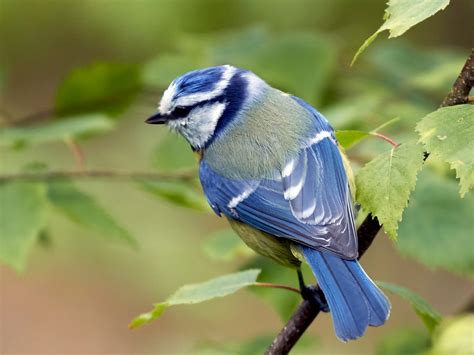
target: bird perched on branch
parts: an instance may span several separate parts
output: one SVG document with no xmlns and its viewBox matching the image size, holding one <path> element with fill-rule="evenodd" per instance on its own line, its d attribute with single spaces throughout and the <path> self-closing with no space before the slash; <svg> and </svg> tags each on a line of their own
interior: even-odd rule
<svg viewBox="0 0 474 355">
<path fill-rule="evenodd" d="M 369 326 L 380 326 L 388 319 L 390 308 L 387 298 L 366 274 L 357 260 L 358 249 L 351 194 L 351 170 L 339 148 L 333 129 L 325 118 L 306 102 L 272 87 L 252 72 L 228 65 L 223 65 L 189 72 L 175 79 L 163 94 L 157 112 L 145 122 L 152 124 L 166 124 L 185 138 L 194 150 L 200 153 L 200 179 L 208 202 L 217 215 L 224 216 L 246 244 L 260 254 L 271 258 L 283 265 L 294 268 L 299 272 L 302 296 L 320 304 L 321 308 L 329 308 L 337 337 L 344 341 L 361 337 Z M 319 297 L 303 284 L 299 265 L 304 260 L 309 264 L 324 294 Z"/>
</svg>

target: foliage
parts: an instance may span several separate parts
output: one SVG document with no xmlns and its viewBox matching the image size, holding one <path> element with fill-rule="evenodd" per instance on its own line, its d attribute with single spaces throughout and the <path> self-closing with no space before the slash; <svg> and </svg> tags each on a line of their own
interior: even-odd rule
<svg viewBox="0 0 474 355">
<path fill-rule="evenodd" d="M 336 136 L 355 164 L 367 163 L 357 171 L 357 199 L 364 209 L 377 217 L 392 240 L 398 236 L 396 247 L 399 252 L 429 267 L 438 267 L 457 274 L 473 276 L 474 270 L 474 255 L 471 247 L 473 196 L 468 192 L 474 184 L 472 152 L 474 119 L 472 104 L 434 110 L 458 73 L 464 58 L 454 51 L 416 49 L 403 43 L 386 43 L 367 53 L 366 66 L 348 72 L 336 67 L 341 50 L 338 38 L 306 32 L 273 32 L 263 27 L 253 27 L 240 31 L 186 35 L 155 57 L 137 64 L 114 63 L 95 63 L 75 70 L 59 85 L 54 108 L 45 121 L 32 125 L 4 127 L 0 133 L 0 147 L 7 149 L 53 143 L 96 137 L 120 127 L 117 122 L 129 108 L 138 106 L 149 91 L 161 92 L 177 75 L 195 68 L 228 63 L 253 70 L 274 86 L 303 98 L 320 108 L 337 129 Z M 125 228 L 113 218 L 92 193 L 85 193 L 71 180 L 58 181 L 45 178 L 48 170 L 30 171 L 34 181 L 0 180 L 0 261 L 20 271 L 24 269 L 28 253 L 37 241 L 49 240 L 48 210 L 54 211 L 110 240 L 123 241 L 136 247 L 136 241 Z M 158 317 L 171 305 L 196 303 L 227 295 L 255 283 L 260 269 L 259 282 L 296 284 L 295 273 L 261 257 L 249 258 L 252 254 L 231 230 L 222 230 L 209 237 L 203 245 L 205 255 L 214 261 L 229 262 L 245 258 L 245 271 L 217 278 L 204 283 L 184 286 L 165 301 L 157 304 L 153 310 L 135 318 L 129 326 L 137 327 Z M 196 160 L 183 138 L 170 135 L 158 138 L 159 143 L 152 152 L 151 166 L 168 178 L 134 180 L 135 185 L 161 200 L 192 210 L 211 212 L 207 202 L 197 187 Z M 390 283 L 380 283 L 381 287 L 406 299 L 434 335 L 433 354 L 462 349 L 471 317 L 444 323 L 438 327 L 442 317 L 425 301 L 408 289 Z M 390 0 L 383 25 L 361 46 L 354 59 L 383 31 L 390 30 L 390 37 L 396 37 L 447 6 L 450 0 L 426 1 Z M 253 286 L 252 291 L 271 305 L 285 321 L 300 301 L 296 293 Z M 431 338 L 407 332 L 380 345 L 381 354 L 425 350 Z M 239 346 L 233 344 L 213 347 L 219 352 L 241 349 L 241 353 L 260 353 L 268 341 L 268 337 L 260 337 Z M 388 145 L 374 137 L 381 129 L 402 144 L 387 151 Z M 460 183 L 460 200 L 455 180 L 443 166 L 446 162 L 455 170 Z M 425 151 L 430 153 L 426 168 L 418 175 L 424 165 Z M 310 273 L 304 268 L 305 275 L 312 280 Z M 1 78 L 3 82 L 4 70 L 0 68 Z M 147 111 L 154 111 L 147 102 Z M 25 149 L 22 154 L 33 153 Z"/>
<path fill-rule="evenodd" d="M 67 115 L 73 113 L 96 112 L 103 112 L 112 117 L 116 117 L 127 108 L 141 89 L 142 85 L 141 76 L 141 71 L 138 66 L 132 65 L 109 63 L 99 63 L 75 70 L 67 77 L 59 88 L 56 99 L 56 111 L 61 116 Z"/>
<path fill-rule="evenodd" d="M 432 348 L 428 354 L 433 355 L 451 354 L 456 355 L 466 354 L 472 350 L 472 332 L 474 325 L 474 314 L 469 314 L 453 318 L 454 319 L 447 319 L 441 326 L 434 338 L 434 343 Z"/>
<path fill-rule="evenodd" d="M 403 298 L 409 302 L 412 306 L 416 313 L 421 319 L 430 333 L 434 333 L 433 332 L 442 320 L 441 315 L 434 309 L 423 299 L 417 294 L 412 291 L 398 285 L 392 284 L 385 282 L 376 282 L 380 287 Z"/>
<path fill-rule="evenodd" d="M 432 268 L 439 267 L 463 275 L 474 275 L 474 250 L 468 246 L 472 244 L 472 232 L 474 227 L 472 219 L 472 214 L 474 210 L 474 196 L 468 194 L 463 200 L 458 197 L 455 181 L 446 177 L 441 177 L 428 169 L 420 174 L 418 186 L 411 199 L 410 204 L 404 215 L 404 222 L 400 227 L 397 247 L 400 252 L 415 259 Z"/>
<path fill-rule="evenodd" d="M 412 354 L 421 354 L 430 348 L 431 343 L 431 339 L 427 332 L 420 331 L 416 329 L 400 328 L 393 331 L 378 342 L 376 349 L 376 355 L 389 355 Z"/>
<path fill-rule="evenodd" d="M 474 106 L 467 104 L 442 108 L 426 116 L 417 124 L 416 129 L 419 133 L 421 137 L 420 139 L 426 147 L 427 151 L 447 162 L 451 165 L 451 168 L 456 170 L 457 176 L 460 180 L 460 193 L 462 198 L 474 185 L 474 143 L 473 139 L 474 133 Z"/>
<path fill-rule="evenodd" d="M 114 128 L 114 123 L 103 114 L 97 114 L 91 113 L 82 115 L 70 116 L 68 120 L 60 121 L 52 121 L 38 126 L 18 127 L 10 127 L 2 129 L 0 133 L 0 146 L 15 147 L 22 147 L 26 145 L 31 145 L 55 142 L 71 138 L 79 138 L 101 133 L 108 131 Z"/>
<path fill-rule="evenodd" d="M 190 304 L 200 303 L 218 297 L 223 297 L 231 294 L 243 288 L 255 284 L 257 278 L 260 271 L 256 268 L 236 273 L 218 277 L 202 283 L 183 286 L 170 296 L 166 301 L 156 304 L 153 310 L 149 312 L 141 314 L 132 321 L 129 326 L 131 328 L 136 328 L 159 317 L 167 307 L 175 305 Z"/>
<path fill-rule="evenodd" d="M 415 187 L 417 174 L 421 170 L 423 163 L 423 149 L 419 144 L 409 142 L 398 147 L 393 147 L 390 151 L 377 157 L 362 168 L 358 173 L 356 177 L 357 191 L 357 201 L 360 202 L 364 209 L 378 217 L 388 235 L 396 240 L 398 223 L 401 219 L 403 211 L 407 205 L 410 193 Z"/>
<path fill-rule="evenodd" d="M 247 247 L 234 231 L 230 229 L 225 229 L 216 232 L 209 236 L 203 245 L 203 249 L 206 255 L 211 259 L 221 261 L 230 261 L 239 258 L 254 255 L 253 251 Z"/>
<path fill-rule="evenodd" d="M 0 208 L 0 242 L 1 246 L 0 251 L 0 260 L 20 271 L 25 267 L 27 252 L 34 243 L 38 235 L 44 226 L 44 207 L 46 203 L 45 194 L 45 188 L 41 184 L 20 182 L 13 182 L 9 183 L 0 183 L 0 195 L 1 201 Z"/>
<path fill-rule="evenodd" d="M 139 184 L 143 189 L 162 199 L 176 204 L 180 206 L 202 211 L 208 211 L 211 209 L 202 195 L 195 191 L 192 187 L 185 183 L 168 181 L 140 181 Z"/>
<path fill-rule="evenodd" d="M 47 185 L 47 193 L 48 201 L 55 207 L 57 211 L 63 214 L 74 222 L 96 231 L 107 238 L 123 240 L 135 247 L 137 241 L 122 227 L 96 202 L 94 198 L 80 191 L 69 181 L 62 181 L 60 182 L 52 182 Z"/>
<path fill-rule="evenodd" d="M 449 4 L 450 0 L 422 0 L 418 1 L 406 0 L 389 0 L 388 7 L 385 11 L 384 18 L 384 24 L 372 35 L 366 40 L 358 50 L 353 59 L 352 64 L 356 61 L 357 57 L 375 40 L 379 33 L 388 30 L 390 33 L 389 38 L 398 37 L 417 24 L 432 16 L 439 11 L 444 9 Z"/>
</svg>

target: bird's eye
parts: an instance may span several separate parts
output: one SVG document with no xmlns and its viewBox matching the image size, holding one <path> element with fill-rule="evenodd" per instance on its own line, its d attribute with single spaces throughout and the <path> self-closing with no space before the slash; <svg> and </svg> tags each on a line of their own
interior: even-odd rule
<svg viewBox="0 0 474 355">
<path fill-rule="evenodd" d="M 173 110 L 172 114 L 174 118 L 181 118 L 186 117 L 189 113 L 191 109 L 190 107 L 178 106 Z"/>
</svg>

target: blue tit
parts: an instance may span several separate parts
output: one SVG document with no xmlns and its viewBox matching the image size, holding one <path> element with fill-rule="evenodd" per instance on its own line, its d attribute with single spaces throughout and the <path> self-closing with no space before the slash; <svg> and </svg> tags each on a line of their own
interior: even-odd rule
<svg viewBox="0 0 474 355">
<path fill-rule="evenodd" d="M 334 131 L 327 120 L 315 109 L 303 100 L 274 88 L 249 70 L 224 65 L 189 72 L 175 79 L 165 91 L 159 104 L 158 111 L 145 122 L 152 124 L 164 124 L 184 137 L 195 151 L 200 153 L 200 180 L 208 202 L 217 215 L 226 217 L 232 227 L 249 247 L 281 264 L 298 270 L 303 259 L 309 264 L 326 298 L 337 337 L 343 341 L 360 338 L 369 326 L 380 326 L 389 318 L 390 304 L 386 297 L 367 275 L 357 260 L 358 248 L 351 192 L 351 172 L 338 146 Z"/>
</svg>

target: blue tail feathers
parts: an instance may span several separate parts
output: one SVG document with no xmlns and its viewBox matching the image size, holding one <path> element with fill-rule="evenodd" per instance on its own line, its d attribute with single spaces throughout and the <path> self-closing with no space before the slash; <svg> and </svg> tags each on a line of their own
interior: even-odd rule
<svg viewBox="0 0 474 355">
<path fill-rule="evenodd" d="M 346 260 L 326 252 L 322 252 L 302 246 L 301 249 L 327 299 L 337 337 L 343 341 L 359 338 L 364 334 L 368 326 L 380 326 L 387 320 L 390 312 L 390 304 L 387 298 L 366 274 L 357 260 Z"/>
</svg>

